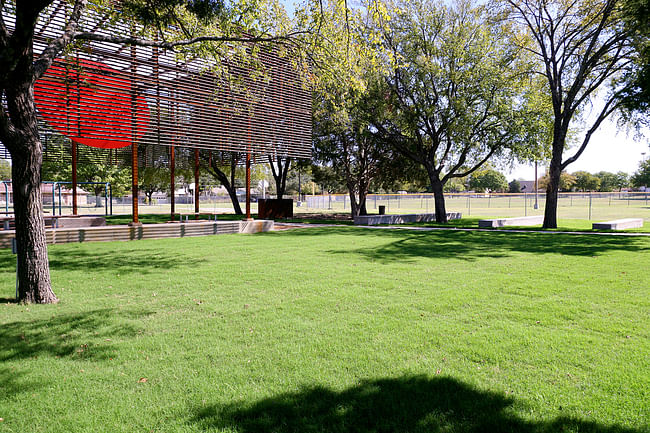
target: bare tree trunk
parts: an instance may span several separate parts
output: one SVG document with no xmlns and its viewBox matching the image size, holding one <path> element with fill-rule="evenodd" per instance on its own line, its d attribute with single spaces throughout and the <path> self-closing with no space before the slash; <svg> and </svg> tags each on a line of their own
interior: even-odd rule
<svg viewBox="0 0 650 433">
<path fill-rule="evenodd" d="M 218 167 L 216 158 L 210 158 L 209 161 L 208 170 L 224 187 L 228 193 L 232 203 L 236 215 L 243 215 L 243 213 L 236 194 L 235 177 L 235 172 L 237 164 L 236 152 L 231 152 L 230 170 L 231 169 L 230 177 Z"/>
<path fill-rule="evenodd" d="M 33 127 L 22 131 L 20 142 L 10 145 L 12 157 L 12 170 L 16 235 L 18 249 L 17 253 L 18 263 L 19 301 L 27 303 L 54 303 L 58 301 L 51 287 L 42 202 L 40 170 L 42 162 L 42 146 L 36 128 L 36 116 L 33 112 Z M 29 111 L 28 105 L 24 110 Z"/>
<path fill-rule="evenodd" d="M 281 200 L 286 191 L 286 182 L 289 168 L 291 164 L 291 157 L 286 157 L 284 160 L 284 166 L 282 157 L 277 156 L 275 164 L 270 154 L 268 158 L 272 173 L 275 181 L 276 187 L 276 198 Z M 277 165 L 277 171 L 276 168 L 276 163 Z"/>
</svg>

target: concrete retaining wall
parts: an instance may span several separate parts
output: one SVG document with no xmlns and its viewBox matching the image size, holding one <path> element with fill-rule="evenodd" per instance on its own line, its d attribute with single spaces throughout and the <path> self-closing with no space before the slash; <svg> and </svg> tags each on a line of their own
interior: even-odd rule
<svg viewBox="0 0 650 433">
<path fill-rule="evenodd" d="M 635 228 L 639 228 L 643 227 L 643 219 L 639 218 L 629 218 L 625 219 L 622 219 L 604 222 L 592 223 L 592 229 L 611 230 L 621 230 Z"/>
<path fill-rule="evenodd" d="M 431 213 L 426 214 L 411 214 L 371 215 L 354 217 L 354 225 L 368 225 L 391 224 L 398 224 L 418 222 L 430 222 L 435 221 L 435 214 Z M 462 213 L 451 212 L 446 214 L 448 220 L 458 219 L 462 218 Z"/>
<path fill-rule="evenodd" d="M 484 228 L 491 228 L 509 226 L 531 226 L 541 224 L 543 223 L 544 217 L 543 215 L 539 215 L 535 216 L 517 217 L 512 218 L 490 219 L 479 220 L 479 227 Z"/>
<path fill-rule="evenodd" d="M 253 233 L 264 232 L 273 230 L 274 222 L 266 220 L 258 220 L 254 221 L 218 221 L 181 223 L 147 224 L 136 226 L 119 225 L 98 227 L 68 228 L 46 229 L 47 244 L 56 244 L 76 242 L 121 241 L 148 239 L 174 238 L 235 233 Z M 15 237 L 15 230 L 0 231 L 0 248 L 11 248 L 11 239 Z"/>
</svg>

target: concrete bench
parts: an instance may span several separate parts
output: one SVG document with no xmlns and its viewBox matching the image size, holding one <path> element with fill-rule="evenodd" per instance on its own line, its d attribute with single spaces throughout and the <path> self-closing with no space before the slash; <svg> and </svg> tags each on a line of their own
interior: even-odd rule
<svg viewBox="0 0 650 433">
<path fill-rule="evenodd" d="M 604 222 L 598 222 L 592 224 L 592 229 L 609 230 L 621 230 L 635 228 L 639 228 L 643 227 L 643 218 L 624 218 L 626 219 L 621 219 Z"/>
<path fill-rule="evenodd" d="M 368 225 L 391 224 L 399 224 L 417 222 L 435 222 L 435 214 L 431 213 L 426 214 L 400 214 L 380 215 L 354 216 L 354 225 Z M 462 214 L 458 212 L 449 212 L 446 219 L 451 220 L 462 218 Z"/>
<path fill-rule="evenodd" d="M 478 224 L 480 228 L 492 228 L 508 226 L 531 226 L 541 224 L 543 223 L 544 217 L 543 215 L 537 215 L 535 216 L 518 217 L 508 218 L 489 219 L 479 220 L 479 224 Z"/>
</svg>

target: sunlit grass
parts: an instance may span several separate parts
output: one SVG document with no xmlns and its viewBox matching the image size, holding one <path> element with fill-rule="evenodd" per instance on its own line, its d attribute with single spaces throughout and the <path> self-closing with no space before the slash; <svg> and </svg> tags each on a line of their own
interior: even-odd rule
<svg viewBox="0 0 650 433">
<path fill-rule="evenodd" d="M 61 301 L 58 305 L 24 306 L 13 303 L 15 257 L 7 250 L 0 251 L 0 363 L 0 431 L 17 432 L 194 432 L 198 431 L 281 432 L 413 431 L 500 432 L 648 432 L 650 392 L 650 280 L 647 269 L 650 247 L 648 238 L 446 231 L 425 232 L 332 228 L 315 228 L 257 235 L 236 235 L 110 243 L 65 244 L 50 247 L 53 286 Z"/>
</svg>

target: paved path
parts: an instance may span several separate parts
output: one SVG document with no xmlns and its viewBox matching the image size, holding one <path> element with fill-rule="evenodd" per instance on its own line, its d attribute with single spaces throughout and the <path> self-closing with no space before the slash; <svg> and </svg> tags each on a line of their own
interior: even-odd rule
<svg viewBox="0 0 650 433">
<path fill-rule="evenodd" d="M 483 232 L 508 233 L 520 233 L 557 234 L 586 235 L 613 236 L 650 237 L 650 233 L 620 232 L 590 232 L 568 231 L 523 230 L 509 229 L 495 229 L 473 228 L 441 227 L 394 226 L 369 226 L 355 225 L 333 224 L 314 224 L 292 223 L 285 223 L 281 222 L 275 224 L 277 230 L 282 230 L 300 228 L 331 227 L 338 227 L 374 229 L 404 230 L 423 231 L 463 231 L 472 232 L 479 231 Z"/>
</svg>

